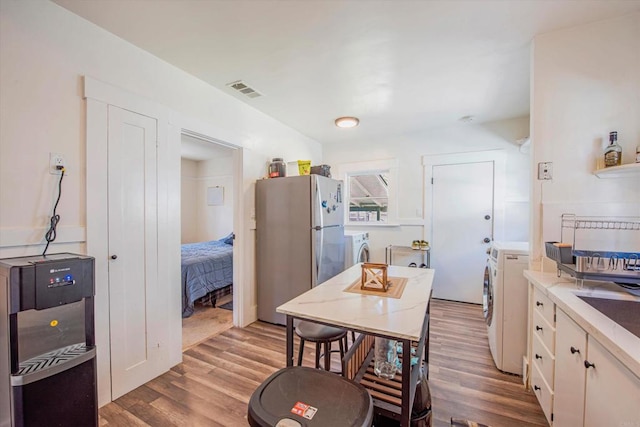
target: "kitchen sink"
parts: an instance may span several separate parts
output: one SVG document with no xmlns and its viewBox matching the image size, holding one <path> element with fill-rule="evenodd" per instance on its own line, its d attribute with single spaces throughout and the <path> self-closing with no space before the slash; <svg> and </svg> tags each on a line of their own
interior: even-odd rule
<svg viewBox="0 0 640 427">
<path fill-rule="evenodd" d="M 620 300 L 576 295 L 581 299 L 621 326 L 626 329 L 639 338 L 640 338 L 640 301 Z"/>
</svg>

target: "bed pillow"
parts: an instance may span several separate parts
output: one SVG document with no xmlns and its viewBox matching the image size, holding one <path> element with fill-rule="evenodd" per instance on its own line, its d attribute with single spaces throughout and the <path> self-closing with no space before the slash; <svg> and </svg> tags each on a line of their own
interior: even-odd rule
<svg viewBox="0 0 640 427">
<path fill-rule="evenodd" d="M 222 239 L 221 239 L 223 243 L 230 245 L 233 245 L 234 236 L 233 232 L 227 236 Z"/>
</svg>

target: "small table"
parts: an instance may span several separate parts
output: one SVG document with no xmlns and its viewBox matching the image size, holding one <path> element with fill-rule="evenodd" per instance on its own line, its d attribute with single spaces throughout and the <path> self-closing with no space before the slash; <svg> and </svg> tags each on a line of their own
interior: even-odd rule
<svg viewBox="0 0 640 427">
<path fill-rule="evenodd" d="M 430 246 L 423 249 L 414 249 L 410 247 L 406 246 L 394 245 L 390 245 L 385 248 L 385 262 L 390 265 L 394 264 L 393 263 L 393 254 L 403 253 L 408 254 L 421 256 L 422 262 L 427 267 L 425 268 L 430 268 Z"/>
<path fill-rule="evenodd" d="M 286 360 L 287 366 L 294 366 L 294 349 L 293 322 L 295 318 L 309 320 L 328 325 L 346 328 L 363 334 L 358 340 L 365 336 L 378 336 L 399 341 L 402 345 L 401 402 L 399 406 L 395 407 L 379 400 L 372 394 L 374 405 L 383 413 L 392 415 L 400 420 L 401 426 L 406 427 L 410 425 L 411 408 L 414 396 L 420 364 L 411 367 L 411 352 L 412 344 L 416 344 L 416 355 L 420 361 L 424 353 L 424 360 L 428 363 L 428 344 L 429 308 L 434 270 L 393 266 L 389 266 L 388 276 L 407 278 L 406 286 L 400 298 L 344 292 L 348 287 L 361 277 L 361 264 L 356 264 L 340 274 L 282 305 L 275 310 L 287 316 L 287 337 Z"/>
</svg>

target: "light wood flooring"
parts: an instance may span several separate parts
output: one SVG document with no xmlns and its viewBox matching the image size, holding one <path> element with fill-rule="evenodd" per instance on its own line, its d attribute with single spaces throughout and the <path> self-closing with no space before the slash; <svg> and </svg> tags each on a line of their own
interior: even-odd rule
<svg viewBox="0 0 640 427">
<path fill-rule="evenodd" d="M 197 303 L 194 306 L 194 312 L 190 317 L 182 319 L 182 349 L 184 351 L 196 345 L 214 335 L 216 335 L 233 326 L 232 314 L 232 310 L 214 309 L 209 305 L 207 306 Z M 232 295 L 227 295 L 217 300 L 216 307 L 226 303 L 232 301 Z"/>
<path fill-rule="evenodd" d="M 100 426 L 246 426 L 247 403 L 254 389 L 271 374 L 285 365 L 285 328 L 257 321 L 246 328 L 230 328 L 184 351 L 183 362 L 168 372 L 100 409 Z M 429 381 L 433 407 L 434 427 L 448 426 L 450 417 L 465 418 L 497 427 L 506 426 L 547 426 L 546 420 L 533 394 L 525 390 L 520 377 L 502 373 L 495 368 L 488 348 L 486 332 L 481 306 L 437 300 L 432 301 Z M 314 359 L 313 347 L 305 350 L 304 364 L 312 367 Z"/>
</svg>

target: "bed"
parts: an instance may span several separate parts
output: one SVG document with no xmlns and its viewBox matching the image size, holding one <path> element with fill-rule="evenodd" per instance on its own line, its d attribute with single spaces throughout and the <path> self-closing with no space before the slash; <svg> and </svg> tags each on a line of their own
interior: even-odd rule
<svg viewBox="0 0 640 427">
<path fill-rule="evenodd" d="M 223 289 L 229 289 L 233 282 L 233 236 L 229 235 L 223 239 L 182 245 L 181 250 L 182 292 L 182 318 L 192 316 L 194 310 L 194 301 Z"/>
</svg>

